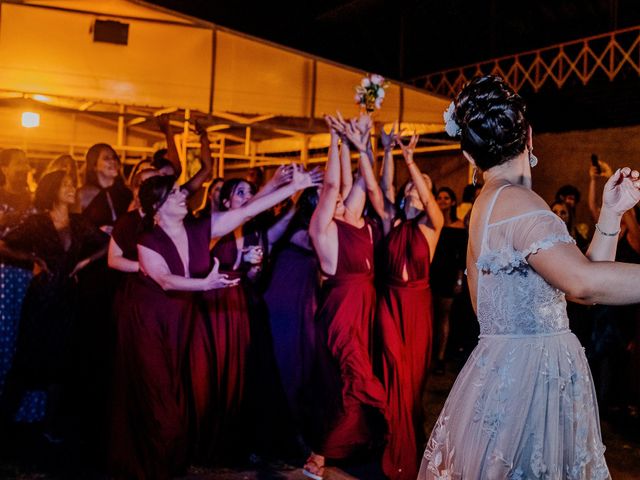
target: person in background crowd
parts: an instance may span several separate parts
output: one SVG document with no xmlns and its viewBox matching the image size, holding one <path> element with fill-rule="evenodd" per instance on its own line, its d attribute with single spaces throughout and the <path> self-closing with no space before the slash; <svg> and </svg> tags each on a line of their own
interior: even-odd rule
<svg viewBox="0 0 640 480">
<path fill-rule="evenodd" d="M 552 203 L 550 207 L 553 212 L 560 217 L 567 226 L 568 231 L 575 240 L 578 247 L 581 251 L 585 252 L 588 247 L 588 240 L 576 229 L 574 214 L 574 209 L 570 208 L 565 202 L 557 200 Z"/>
<path fill-rule="evenodd" d="M 430 284 L 434 296 L 436 339 L 436 355 L 434 373 L 439 375 L 444 373 L 446 355 L 451 323 L 451 312 L 455 297 L 463 292 L 464 275 L 468 234 L 463 222 L 457 217 L 456 209 L 457 201 L 455 193 L 449 187 L 442 187 L 437 190 L 436 199 L 444 218 L 444 223 L 435 252 L 430 271 Z"/>
<path fill-rule="evenodd" d="M 43 171 L 42 176 L 53 171 L 59 170 L 63 170 L 67 172 L 70 177 L 76 188 L 79 186 L 79 175 L 76 161 L 71 155 L 65 154 L 57 157 L 49 162 Z"/>
<path fill-rule="evenodd" d="M 70 385 L 82 380 L 74 376 L 79 364 L 85 361 L 77 344 L 83 340 L 77 336 L 79 318 L 78 273 L 106 253 L 106 244 L 108 237 L 80 216 L 69 212 L 76 201 L 76 189 L 70 176 L 63 170 L 48 173 L 40 179 L 35 197 L 35 205 L 40 213 L 29 216 L 24 222 L 6 235 L 0 243 L 0 252 L 19 261 L 34 261 L 38 266 L 38 271 L 30 285 L 25 298 L 20 322 L 16 355 L 8 376 L 2 402 L 2 413 L 6 421 L 15 413 L 23 394 L 28 388 L 45 389 L 48 395 L 44 432 L 49 441 L 56 442 L 65 432 L 61 420 L 61 406 L 68 397 Z"/>
<path fill-rule="evenodd" d="M 253 167 L 249 169 L 249 170 L 245 178 L 246 181 L 254 185 L 257 190 L 261 189 L 264 183 L 264 169 L 261 167 Z"/>
<path fill-rule="evenodd" d="M 33 263 L 32 259 L 17 259 L 4 255 L 0 251 L 0 288 L 2 292 L 0 299 L 0 332 L 4 332 L 0 337 L 0 395 L 1 397 L 6 374 L 10 369 L 15 349 L 16 339 L 23 300 L 32 277 L 32 271 Z M 29 189 L 27 179 L 31 168 L 25 153 L 21 150 L 15 149 L 7 149 L 0 152 L 0 241 L 12 230 L 18 227 L 28 215 L 36 213 L 32 203 L 33 197 Z M 41 415 L 41 408 L 33 416 Z"/>
<path fill-rule="evenodd" d="M 480 193 L 482 188 L 481 184 L 469 184 L 464 187 L 462 197 L 462 201 L 457 207 L 456 211 L 456 215 L 458 219 L 462 219 L 465 225 L 468 226 L 470 214 L 473 205 L 476 199 Z"/>
<path fill-rule="evenodd" d="M 247 393 L 248 378 L 253 374 L 256 342 L 264 341 L 252 327 L 246 285 L 240 285 L 236 287 L 209 291 L 203 297 L 206 315 L 201 325 L 203 334 L 195 336 L 195 341 L 203 344 L 194 351 L 207 353 L 192 359 L 193 378 L 201 379 L 194 387 L 195 413 L 195 448 L 198 461 L 207 464 L 222 462 L 233 463 L 243 457 L 247 449 L 252 447 L 252 433 L 257 426 L 249 424 L 255 420 L 247 411 L 249 400 Z M 253 237 L 245 236 L 244 225 L 251 219 L 298 191 L 317 183 L 314 173 L 304 172 L 298 165 L 291 165 L 280 180 L 280 185 L 269 193 L 253 196 L 253 187 L 243 179 L 228 180 L 223 186 L 220 196 L 221 211 L 210 214 L 214 244 L 210 255 L 220 263 L 220 271 L 231 279 L 246 282 L 259 275 L 262 267 L 262 248 Z"/>
<path fill-rule="evenodd" d="M 318 187 L 312 187 L 303 191 L 295 206 L 295 213 L 285 234 L 274 261 L 268 285 L 264 294 L 273 344 L 273 349 L 279 371 L 279 376 L 293 422 L 299 448 L 306 454 L 308 449 L 305 439 L 313 412 L 310 401 L 312 372 L 316 351 L 316 330 L 314 318 L 317 309 L 320 284 L 318 261 L 312 246 L 308 231 L 310 221 L 319 199 Z"/>
</svg>

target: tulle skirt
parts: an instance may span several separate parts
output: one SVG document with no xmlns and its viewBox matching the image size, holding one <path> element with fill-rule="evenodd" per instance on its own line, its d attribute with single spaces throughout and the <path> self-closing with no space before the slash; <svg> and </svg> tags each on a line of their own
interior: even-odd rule
<svg viewBox="0 0 640 480">
<path fill-rule="evenodd" d="M 575 336 L 569 331 L 555 334 L 534 336 L 483 336 L 460 373 L 431 434 L 421 465 L 418 479 L 499 479 L 520 480 L 536 478 L 582 480 L 609 479 L 601 436 L 595 392 L 588 364 L 581 345 Z"/>
</svg>

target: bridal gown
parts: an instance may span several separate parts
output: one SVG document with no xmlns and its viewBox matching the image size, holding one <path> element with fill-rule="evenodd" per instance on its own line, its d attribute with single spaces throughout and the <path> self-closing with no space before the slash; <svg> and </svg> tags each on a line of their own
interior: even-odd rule
<svg viewBox="0 0 640 480">
<path fill-rule="evenodd" d="M 604 456 L 594 386 L 583 348 L 569 329 L 564 294 L 549 284 L 528 265 L 529 256 L 562 243 L 573 243 L 564 223 L 549 210 L 537 210 L 489 224 L 492 209 L 504 186 L 495 193 L 485 218 L 482 244 L 476 264 L 478 281 L 476 306 L 481 333 L 478 345 L 459 374 L 428 441 L 418 479 L 509 479 L 590 480 L 610 478 Z"/>
</svg>

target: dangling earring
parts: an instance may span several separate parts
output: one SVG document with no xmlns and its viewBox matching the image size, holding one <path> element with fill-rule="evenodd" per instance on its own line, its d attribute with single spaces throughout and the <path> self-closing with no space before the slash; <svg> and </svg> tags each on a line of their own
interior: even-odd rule
<svg viewBox="0 0 640 480">
<path fill-rule="evenodd" d="M 533 153 L 531 148 L 529 151 L 529 160 L 530 166 L 531 168 L 535 167 L 538 163 L 538 159 Z"/>
<path fill-rule="evenodd" d="M 475 187 L 477 184 L 477 167 L 474 167 L 473 170 L 472 183 Z"/>
</svg>

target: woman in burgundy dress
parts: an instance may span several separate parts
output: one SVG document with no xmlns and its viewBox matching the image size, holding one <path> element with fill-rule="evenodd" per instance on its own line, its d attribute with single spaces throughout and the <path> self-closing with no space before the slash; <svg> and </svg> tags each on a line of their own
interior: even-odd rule
<svg viewBox="0 0 640 480">
<path fill-rule="evenodd" d="M 389 418 L 389 439 L 383 455 L 382 465 L 385 473 L 391 480 L 415 479 L 418 471 L 418 446 L 422 447 L 424 439 L 421 399 L 431 352 L 433 311 L 429 281 L 429 267 L 444 221 L 443 216 L 431 191 L 431 180 L 421 173 L 413 160 L 413 152 L 419 138 L 414 135 L 407 146 L 401 143 L 398 136 L 392 141 L 383 133 L 383 145 L 389 154 L 395 142 L 400 146 L 411 178 L 401 189 L 401 195 L 395 203 L 393 226 L 387 238 L 382 287 L 377 312 L 383 350 L 383 376 L 386 393 Z M 382 184 L 393 185 L 393 159 L 385 154 L 385 177 Z"/>
<path fill-rule="evenodd" d="M 321 413 L 324 427 L 314 449 L 305 464 L 303 473 L 311 478 L 319 479 L 323 478 L 325 458 L 340 459 L 348 457 L 359 448 L 371 443 L 374 436 L 373 427 L 384 422 L 385 396 L 383 386 L 374 375 L 369 352 L 371 330 L 375 311 L 376 295 L 373 279 L 373 239 L 371 227 L 362 216 L 369 184 L 365 184 L 365 179 L 373 176 L 368 147 L 369 125 L 368 120 L 362 125 L 353 121 L 347 124 L 340 118 L 326 117 L 331 130 L 331 140 L 326 174 L 319 203 L 310 222 L 309 233 L 318 257 L 322 271 L 327 278 L 323 284 L 320 303 L 317 314 L 319 372 L 315 380 L 322 389 L 325 411 Z M 338 150 L 339 132 L 347 136 L 360 153 L 360 170 L 362 174 L 353 185 L 343 204 L 341 196 L 340 163 Z"/>
<path fill-rule="evenodd" d="M 245 288 L 239 287 L 211 291 L 204 294 L 206 318 L 202 325 L 202 334 L 194 336 L 194 347 L 192 357 L 193 394 L 195 402 L 196 450 L 198 460 L 204 463 L 214 463 L 219 460 L 232 460 L 242 453 L 239 445 L 248 443 L 246 399 L 247 376 L 252 334 L 249 310 Z M 212 213 L 212 238 L 217 238 L 210 254 L 220 261 L 220 269 L 231 279 L 238 280 L 257 275 L 261 269 L 262 254 L 254 234 L 248 236 L 242 225 L 258 214 L 268 209 L 302 189 L 314 185 L 314 176 L 293 165 L 288 184 L 254 198 L 250 183 L 243 180 L 230 180 L 221 192 L 221 210 Z"/>
<path fill-rule="evenodd" d="M 212 231 L 210 218 L 195 220 L 187 219 L 186 192 L 174 185 L 174 177 L 156 176 L 145 181 L 140 188 L 140 200 L 149 229 L 138 238 L 138 254 L 140 270 L 127 296 L 129 314 L 120 318 L 119 325 L 115 376 L 120 383 L 112 420 L 114 433 L 110 441 L 110 468 L 117 478 L 143 478 L 164 479 L 181 472 L 186 466 L 188 444 L 189 356 L 192 338 L 198 318 L 194 298 L 194 292 L 234 286 L 237 282 L 218 272 L 218 262 L 211 268 L 208 249 Z"/>
</svg>

